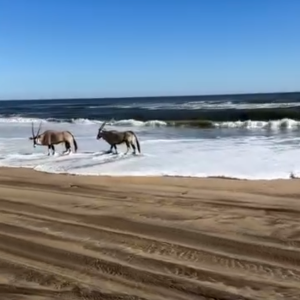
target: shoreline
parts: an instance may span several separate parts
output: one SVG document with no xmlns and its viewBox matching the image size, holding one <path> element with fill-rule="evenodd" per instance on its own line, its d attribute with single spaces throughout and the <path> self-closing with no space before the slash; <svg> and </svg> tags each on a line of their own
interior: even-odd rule
<svg viewBox="0 0 300 300">
<path fill-rule="evenodd" d="M 293 182 L 297 184 L 298 177 L 291 178 L 263 179 L 248 179 L 220 176 L 197 177 L 187 176 L 173 176 L 165 175 L 159 176 L 155 175 L 151 176 L 147 175 L 143 176 L 135 175 L 122 175 L 118 176 L 112 175 L 86 175 L 67 173 L 54 173 L 36 170 L 28 167 L 8 167 L 0 166 L 0 187 L 1 185 L 1 180 L 6 177 L 14 179 L 14 177 L 21 178 L 26 181 L 26 178 L 32 179 L 33 178 L 42 179 L 70 180 L 88 182 L 99 182 L 103 181 L 112 183 L 121 181 L 128 182 L 152 182 L 164 184 L 178 184 L 179 182 L 197 184 L 207 183 L 211 182 L 220 184 L 221 183 L 227 184 L 231 182 L 234 184 L 236 183 L 253 185 L 270 183 L 271 185 L 279 183 Z"/>
<path fill-rule="evenodd" d="M 153 179 L 157 180 L 165 178 L 173 179 L 191 180 L 195 181 L 200 180 L 214 180 L 231 181 L 254 182 L 263 182 L 286 181 L 292 181 L 290 180 L 296 181 L 300 178 L 291 173 L 289 177 L 287 178 L 262 179 L 252 179 L 233 177 L 220 175 L 201 177 L 192 176 L 176 175 L 97 175 L 87 174 L 81 175 L 83 174 L 63 173 L 54 173 L 46 171 L 36 170 L 31 167 L 7 166 L 0 166 L 0 175 L 4 171 L 14 175 L 14 172 L 10 173 L 10 170 L 16 170 L 15 172 L 19 173 L 21 169 L 22 170 L 27 170 L 31 172 L 39 174 L 47 174 L 55 176 L 80 177 L 78 178 L 90 178 L 94 179 L 99 178 L 105 178 L 134 179 L 140 179 L 142 178 L 146 180 L 149 179 Z"/>
</svg>

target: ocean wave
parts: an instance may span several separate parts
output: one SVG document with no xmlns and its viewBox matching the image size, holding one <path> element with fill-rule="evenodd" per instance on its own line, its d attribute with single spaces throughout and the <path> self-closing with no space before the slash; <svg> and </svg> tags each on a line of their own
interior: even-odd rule
<svg viewBox="0 0 300 300">
<path fill-rule="evenodd" d="M 124 120 L 115 120 L 109 121 L 108 120 L 107 125 L 120 126 L 151 126 L 155 127 L 162 126 L 166 126 L 168 122 L 157 120 L 142 121 L 131 119 L 126 119 Z M 75 124 L 85 124 L 87 125 L 92 124 L 101 124 L 104 122 L 102 121 L 97 120 L 79 119 L 72 119 L 71 122 Z"/>
<path fill-rule="evenodd" d="M 37 118 L 15 117 L 2 118 L 4 117 L 0 118 L 0 123 L 41 123 L 39 122 L 46 123 L 71 123 L 75 124 L 90 125 L 101 124 L 105 121 L 101 120 L 91 120 L 82 118 L 76 119 L 56 119 L 52 118 L 44 119 Z M 141 121 L 133 119 L 126 119 L 122 120 L 113 120 L 107 121 L 107 125 L 120 126 L 131 126 L 135 127 L 140 126 L 157 127 L 162 126 L 167 126 L 168 124 L 167 122 L 158 120 Z"/>
<path fill-rule="evenodd" d="M 33 118 L 17 117 L 12 117 L 4 118 L 6 117 L 1 117 L 0 119 L 0 123 L 32 123 L 47 122 L 47 120 L 45 120 L 37 118 Z"/>
<path fill-rule="evenodd" d="M 216 127 L 223 128 L 255 128 L 276 129 L 296 129 L 300 127 L 300 121 L 295 120 L 286 118 L 278 120 L 262 121 L 255 121 L 249 120 L 245 121 L 225 122 L 214 123 L 215 128 Z"/>
<path fill-rule="evenodd" d="M 128 127 L 163 127 L 167 126 L 172 127 L 187 127 L 210 128 L 223 128 L 221 129 L 229 128 L 233 129 L 234 128 L 263 129 L 296 129 L 300 128 L 300 121 L 288 118 L 283 118 L 283 119 L 264 121 L 255 120 L 237 121 L 214 122 L 209 120 L 193 120 L 175 121 L 171 121 L 153 120 L 143 121 L 132 119 L 117 120 L 113 120 L 107 121 L 107 125 L 111 126 Z M 10 117 L 8 118 L 0 118 L 0 123 L 41 123 L 69 123 L 79 125 L 99 125 L 103 123 L 103 120 L 92 120 L 80 118 L 78 119 L 55 119 L 51 118 L 47 119 L 32 118 L 18 117 Z"/>
<path fill-rule="evenodd" d="M 228 102 L 217 103 L 213 101 L 208 102 L 204 101 L 190 101 L 192 102 L 180 103 L 139 103 L 134 103 L 130 105 L 124 105 L 120 104 L 101 106 L 94 106 L 88 107 L 92 109 L 99 108 L 124 109 L 134 109 L 157 110 L 217 110 L 222 110 L 231 109 L 235 110 L 264 109 L 275 109 L 288 108 L 299 107 L 300 103 L 291 102 L 285 103 L 247 103 L 227 101 Z"/>
</svg>

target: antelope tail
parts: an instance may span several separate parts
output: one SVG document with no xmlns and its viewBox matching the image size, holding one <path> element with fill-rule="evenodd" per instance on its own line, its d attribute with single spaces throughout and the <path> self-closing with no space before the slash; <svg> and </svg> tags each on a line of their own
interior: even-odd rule
<svg viewBox="0 0 300 300">
<path fill-rule="evenodd" d="M 137 148 L 139 152 L 140 153 L 141 153 L 141 149 L 139 141 L 136 135 L 133 131 L 130 132 L 134 135 L 136 143 Z"/>
<path fill-rule="evenodd" d="M 68 131 L 68 133 L 72 136 L 73 140 L 73 144 L 75 151 L 76 153 L 78 149 L 78 145 L 76 140 L 72 133 Z"/>
<path fill-rule="evenodd" d="M 73 143 L 75 151 L 76 153 L 78 149 L 78 147 L 77 142 L 75 138 L 73 136 Z"/>
</svg>

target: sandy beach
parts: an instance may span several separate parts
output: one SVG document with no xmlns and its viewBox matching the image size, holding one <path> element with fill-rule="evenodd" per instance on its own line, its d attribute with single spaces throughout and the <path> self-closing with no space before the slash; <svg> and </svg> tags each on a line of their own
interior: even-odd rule
<svg viewBox="0 0 300 300">
<path fill-rule="evenodd" d="M 111 299 L 185 300 L 190 299 L 299 299 L 300 291 L 300 189 L 298 180 L 254 181 L 244 181 L 220 179 L 201 179 L 129 177 L 86 177 L 41 173 L 28 169 L 0 168 L 0 299 Z"/>
</svg>

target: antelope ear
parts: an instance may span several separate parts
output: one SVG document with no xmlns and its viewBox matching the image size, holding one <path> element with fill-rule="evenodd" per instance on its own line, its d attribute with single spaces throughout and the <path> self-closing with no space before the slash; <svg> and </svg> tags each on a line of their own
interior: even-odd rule
<svg viewBox="0 0 300 300">
<path fill-rule="evenodd" d="M 33 137 L 29 137 L 29 140 L 33 140 Z"/>
</svg>

